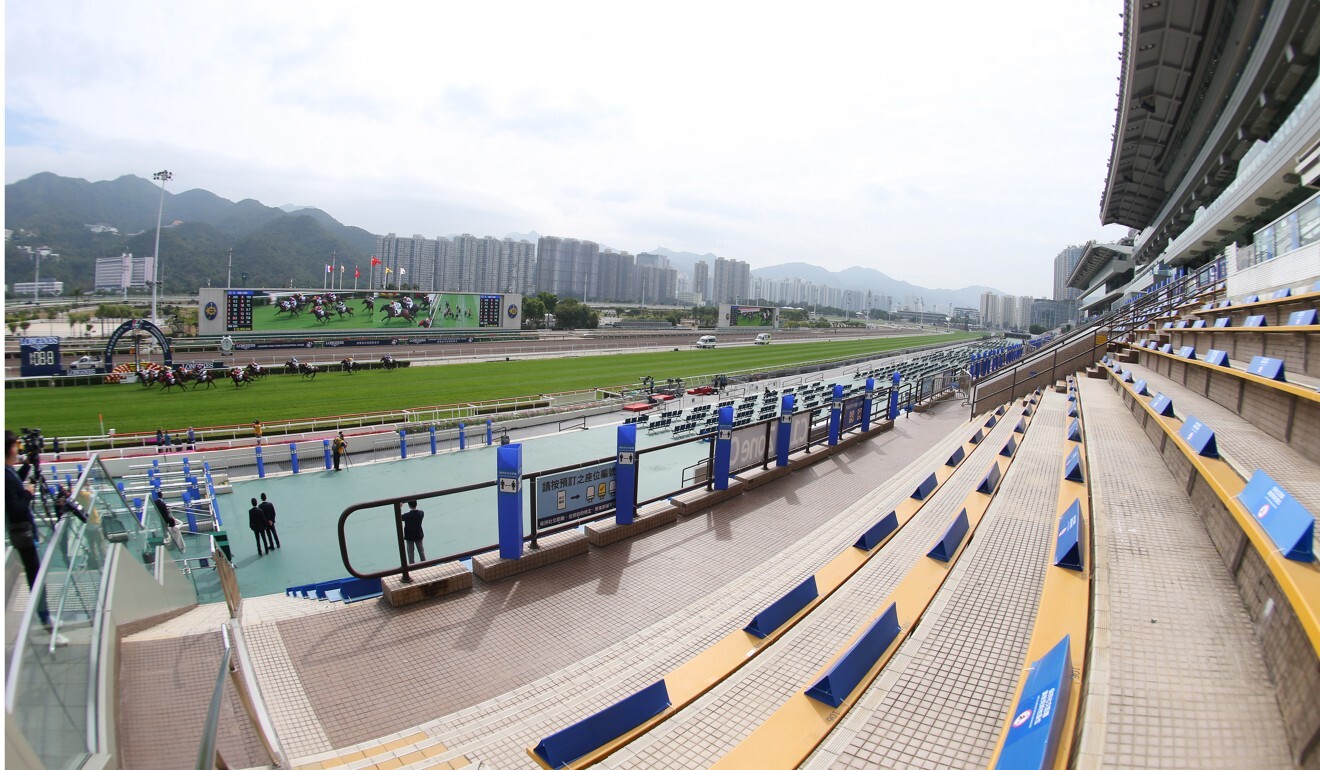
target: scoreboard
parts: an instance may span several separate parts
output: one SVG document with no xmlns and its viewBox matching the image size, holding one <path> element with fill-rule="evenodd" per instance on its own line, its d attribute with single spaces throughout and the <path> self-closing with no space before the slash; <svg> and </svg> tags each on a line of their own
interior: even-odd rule
<svg viewBox="0 0 1320 770">
<path fill-rule="evenodd" d="M 21 337 L 20 342 L 20 377 L 57 375 L 61 373 L 60 344 L 60 337 Z"/>
<path fill-rule="evenodd" d="M 254 292 L 250 290 L 226 290 L 226 314 L 225 319 L 226 331 L 251 331 L 253 327 L 253 298 Z"/>
<path fill-rule="evenodd" d="M 481 295 L 479 300 L 478 313 L 478 327 L 500 327 L 502 322 L 502 295 Z"/>
</svg>

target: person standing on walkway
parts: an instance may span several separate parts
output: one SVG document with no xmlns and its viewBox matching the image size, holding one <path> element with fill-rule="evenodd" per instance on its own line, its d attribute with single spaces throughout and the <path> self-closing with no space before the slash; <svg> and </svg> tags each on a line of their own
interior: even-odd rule
<svg viewBox="0 0 1320 770">
<path fill-rule="evenodd" d="M 261 501 L 259 507 L 264 514 L 268 529 L 269 537 L 273 537 L 274 543 L 276 548 L 282 548 L 276 527 L 276 512 L 273 503 L 269 502 L 265 493 L 261 493 L 260 497 Z"/>
<path fill-rule="evenodd" d="M 419 556 L 421 562 L 426 560 L 423 544 L 424 534 L 422 524 L 424 512 L 417 508 L 417 501 L 411 499 L 408 503 L 409 510 L 402 514 L 402 520 L 404 524 L 404 530 L 403 535 L 407 545 L 408 563 L 419 561 L 414 556 Z"/>
<path fill-rule="evenodd" d="M 254 420 L 253 427 L 253 431 L 256 438 L 256 444 L 264 444 L 263 431 L 264 433 L 264 427 L 260 420 Z"/>
<path fill-rule="evenodd" d="M 179 522 L 172 516 L 169 506 L 163 499 L 161 492 L 155 490 L 152 494 L 152 500 L 162 520 L 165 531 L 165 537 L 178 551 L 183 552 L 185 547 Z"/>
<path fill-rule="evenodd" d="M 156 445 L 158 454 L 163 452 L 164 444 L 164 433 L 162 428 L 158 428 L 155 438 Z"/>
<path fill-rule="evenodd" d="M 5 502 L 6 528 L 11 545 L 18 553 L 28 582 L 29 590 L 33 588 L 40 566 L 40 558 L 37 541 L 37 526 L 32 509 L 33 493 L 24 484 L 32 465 L 25 461 L 19 469 L 14 468 L 19 464 L 19 438 L 11 431 L 5 430 L 6 467 Z M 36 612 L 41 623 L 49 631 L 52 627 L 44 590 L 37 601 Z M 67 646 L 68 640 L 61 634 L 56 634 L 56 646 Z"/>
<path fill-rule="evenodd" d="M 332 443 L 332 450 L 334 470 L 340 471 L 341 461 L 347 453 L 347 443 L 341 430 Z"/>
<path fill-rule="evenodd" d="M 193 452 L 196 448 L 196 441 L 194 428 L 191 425 L 187 430 L 187 449 Z"/>
<path fill-rule="evenodd" d="M 249 511 L 249 527 L 254 533 L 256 539 L 258 555 L 263 555 L 271 550 L 271 539 L 266 520 L 265 512 L 259 506 L 256 498 L 251 498 L 251 507 Z M 265 550 L 263 553 L 263 540 L 265 544 Z"/>
</svg>

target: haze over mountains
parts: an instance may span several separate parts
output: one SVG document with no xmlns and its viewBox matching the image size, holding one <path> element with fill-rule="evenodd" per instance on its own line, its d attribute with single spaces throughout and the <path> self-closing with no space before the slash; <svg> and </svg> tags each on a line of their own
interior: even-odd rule
<svg viewBox="0 0 1320 770">
<path fill-rule="evenodd" d="M 347 266 L 350 279 L 354 265 L 365 267 L 375 247 L 375 234 L 344 224 L 316 207 L 290 204 L 272 208 L 250 198 L 235 203 L 200 188 L 176 193 L 166 187 L 160 250 L 166 289 L 171 292 L 190 292 L 203 285 L 225 286 L 229 250 L 233 250 L 233 284 L 239 286 L 241 273 L 248 273 L 247 286 L 315 286 L 324 280 L 324 264 L 334 258 Z M 6 244 L 6 281 L 30 280 L 32 261 L 18 246 L 47 246 L 60 256 L 42 260 L 42 277 L 64 281 L 66 294 L 76 288 L 92 291 L 95 259 L 128 252 L 147 257 L 153 252 L 160 187 L 152 181 L 132 175 L 95 182 L 43 173 L 6 185 L 5 218 L 12 237 Z M 751 275 L 769 278 L 799 278 L 813 283 L 887 294 L 900 303 L 906 296 L 924 296 L 927 308 L 941 303 L 975 307 L 986 287 L 972 286 L 955 289 L 930 289 L 892 278 L 877 270 L 857 266 L 837 273 L 804 262 L 754 268 Z M 675 268 L 691 277 L 695 263 L 702 259 L 713 265 L 717 255 L 680 252 L 658 247 L 643 250 L 667 256 Z M 501 236 L 535 241 L 541 234 L 531 231 Z M 88 225 L 110 225 L 119 232 L 93 232 Z M 562 233 L 564 237 L 592 238 L 587 233 Z"/>
</svg>

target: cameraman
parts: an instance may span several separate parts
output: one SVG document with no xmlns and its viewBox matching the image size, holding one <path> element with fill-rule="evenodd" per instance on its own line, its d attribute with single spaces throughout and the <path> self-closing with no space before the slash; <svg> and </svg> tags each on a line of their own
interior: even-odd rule
<svg viewBox="0 0 1320 770">
<path fill-rule="evenodd" d="M 33 493 L 25 487 L 24 482 L 30 470 L 32 458 L 25 458 L 21 467 L 17 471 L 14 466 L 19 463 L 19 439 L 12 431 L 6 430 L 5 435 L 6 459 L 6 497 L 5 508 L 7 529 L 10 542 L 20 556 L 31 591 L 40 568 L 40 558 L 37 546 L 37 526 L 32 510 Z M 50 618 L 43 591 L 36 608 L 40 620 L 47 630 L 51 629 Z M 68 645 L 68 640 L 61 635 L 56 635 L 56 646 Z"/>
</svg>

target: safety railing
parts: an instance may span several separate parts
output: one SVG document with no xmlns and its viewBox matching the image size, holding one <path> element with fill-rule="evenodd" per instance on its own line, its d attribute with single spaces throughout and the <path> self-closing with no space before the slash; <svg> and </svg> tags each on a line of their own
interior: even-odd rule
<svg viewBox="0 0 1320 770">
<path fill-rule="evenodd" d="M 414 562 L 409 562 L 403 524 L 404 506 L 414 500 L 424 509 L 423 502 L 480 493 L 489 497 L 480 502 L 493 511 L 496 480 L 446 489 L 368 501 L 346 507 L 338 519 L 337 530 L 341 559 L 349 574 L 360 579 L 377 579 L 399 575 L 403 582 L 411 582 L 411 573 L 437 565 L 469 559 L 499 548 L 496 541 Z M 714 430 L 652 446 L 636 449 L 637 482 L 633 491 L 633 505 L 638 508 L 700 489 L 711 489 L 714 480 L 710 470 L 714 465 Z M 565 518 L 540 511 L 536 486 L 542 480 L 579 472 L 604 469 L 599 478 L 612 479 L 613 455 L 522 474 L 522 489 L 527 497 L 528 527 L 523 539 L 530 549 L 538 548 L 540 538 L 613 516 L 618 501 L 611 499 L 586 513 L 576 513 Z M 354 562 L 351 552 L 350 522 L 356 514 L 364 514 L 369 520 L 364 526 L 376 528 L 387 524 L 370 511 L 384 510 L 394 536 L 394 547 L 399 564 L 375 570 Z M 795 411 L 790 429 L 790 452 L 809 451 L 828 442 L 831 405 L 827 404 Z M 769 465 L 773 456 L 775 428 L 779 415 L 737 426 L 736 435 L 763 432 L 762 449 L 753 456 L 738 458 L 730 467 L 731 474 Z M 900 410 L 911 410 L 947 389 L 948 377 L 930 374 L 907 385 L 899 403 Z M 697 464 L 672 463 L 672 458 L 658 459 L 667 453 L 698 442 L 709 443 L 704 456 Z M 873 392 L 875 420 L 883 419 L 888 399 L 887 388 Z M 845 426 L 840 435 L 860 431 L 860 419 Z M 676 484 L 663 482 L 666 475 L 677 472 Z M 857 392 L 849 400 L 862 397 Z"/>
<path fill-rule="evenodd" d="M 1101 349 L 1111 342 L 1126 342 L 1137 330 L 1146 326 L 1151 319 L 1173 311 L 1182 303 L 1213 296 L 1222 291 L 1224 283 L 1222 258 L 1209 263 L 1193 273 L 1155 285 L 1069 333 L 1062 336 L 1011 366 L 999 370 L 975 383 L 972 388 L 971 409 L 975 415 L 980 404 L 995 404 L 1016 396 L 1016 387 L 1043 375 L 1053 382 L 1062 374 L 1071 373 L 1093 362 Z M 1061 357 L 1059 352 L 1079 347 L 1077 343 L 1089 338 L 1090 343 Z M 986 383 L 996 387 L 985 388 Z"/>
<path fill-rule="evenodd" d="M 264 438 L 301 439 L 312 433 L 397 424 L 455 425 L 462 420 L 540 408 L 563 411 L 611 404 L 626 400 L 625 394 L 641 395 L 647 391 L 640 382 L 622 385 L 467 403 L 329 416 L 321 418 L 273 421 L 263 424 Z M 777 365 L 748 368 L 725 373 L 731 386 L 754 382 L 771 377 L 807 375 L 829 368 L 863 363 L 883 358 L 899 357 L 967 344 L 967 337 L 889 350 L 830 357 L 798 365 Z M 63 454 L 89 453 L 98 450 L 138 451 L 156 448 L 154 432 L 133 432 L 108 435 L 60 436 Z M 228 442 L 230 446 L 245 446 L 256 442 L 251 423 L 194 429 L 197 442 Z M 684 374 L 682 379 L 690 387 L 711 383 L 718 374 Z M 182 447 L 179 440 L 173 446 Z"/>
<path fill-rule="evenodd" d="M 269 714 L 259 689 L 253 685 L 254 671 L 248 659 L 240 621 L 236 619 L 220 627 L 223 644 L 223 650 L 205 722 L 201 734 L 195 768 L 199 770 L 227 770 L 230 766 L 222 756 L 217 743 L 227 681 L 231 682 L 235 693 L 272 767 L 281 768 L 290 764 L 271 722 Z"/>
</svg>

